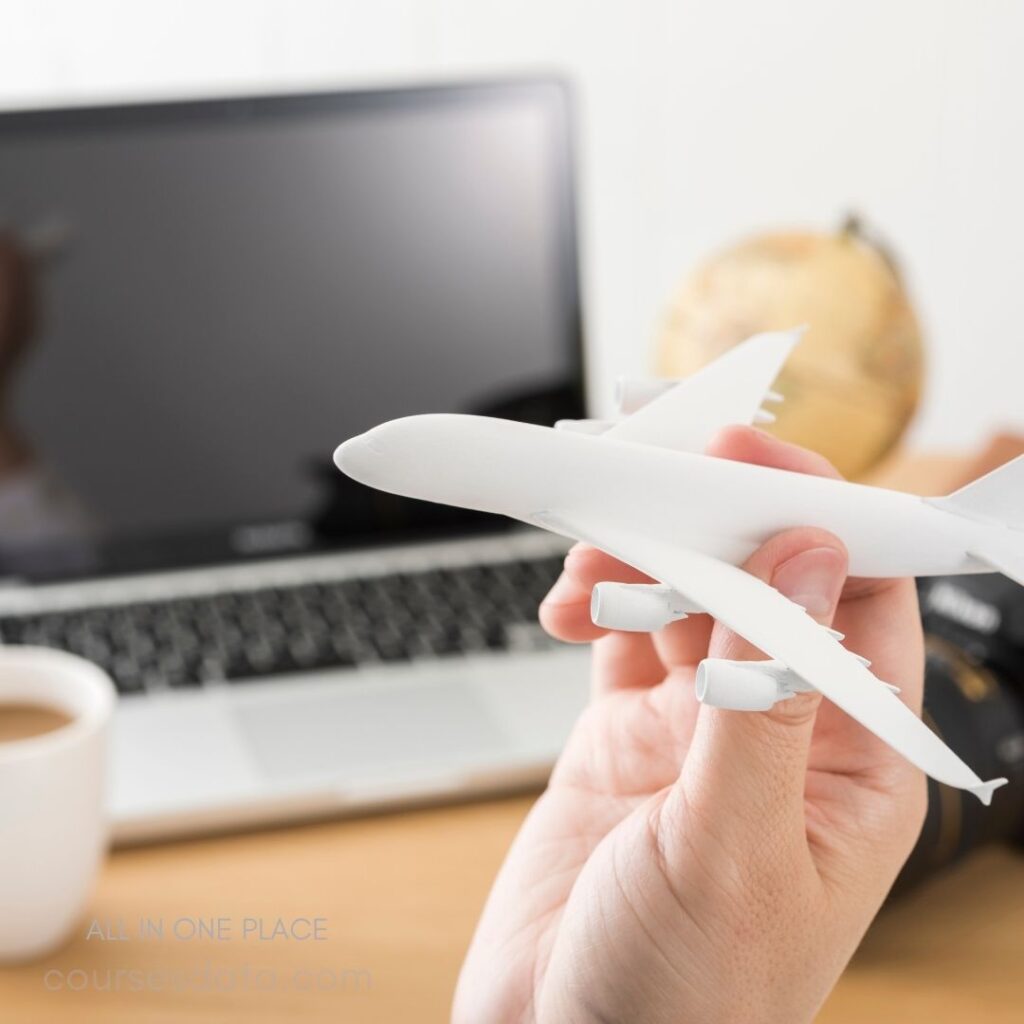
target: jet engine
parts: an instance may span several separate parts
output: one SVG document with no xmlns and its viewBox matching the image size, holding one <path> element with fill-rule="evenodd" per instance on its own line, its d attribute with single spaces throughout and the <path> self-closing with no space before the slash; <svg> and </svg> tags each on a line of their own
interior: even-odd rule
<svg viewBox="0 0 1024 1024">
<path fill-rule="evenodd" d="M 660 629 L 670 623 L 702 610 L 690 604 L 673 588 L 662 584 L 629 584 L 613 582 L 601 582 L 593 587 L 591 601 L 591 618 L 596 625 L 613 630 L 650 632 Z"/>
<path fill-rule="evenodd" d="M 595 435 L 603 433 L 613 426 L 613 421 L 600 419 L 562 419 L 555 422 L 555 428 L 559 430 L 584 434 Z"/>
<path fill-rule="evenodd" d="M 628 415 L 638 410 L 673 387 L 679 381 L 653 378 L 640 378 L 618 377 L 615 386 L 615 400 L 619 413 L 623 415 Z"/>
<path fill-rule="evenodd" d="M 765 711 L 771 709 L 777 702 L 789 699 L 797 693 L 812 690 L 810 686 L 780 662 L 772 660 L 756 662 L 708 658 L 698 666 L 695 684 L 696 697 L 699 701 L 710 706 L 724 709 L 746 711 Z"/>
</svg>

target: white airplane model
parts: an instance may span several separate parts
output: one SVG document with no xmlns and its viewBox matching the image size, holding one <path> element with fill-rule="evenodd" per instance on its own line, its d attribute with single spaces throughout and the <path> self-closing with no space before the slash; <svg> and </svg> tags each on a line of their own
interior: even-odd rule
<svg viewBox="0 0 1024 1024">
<path fill-rule="evenodd" d="M 342 444 L 334 454 L 337 467 L 358 481 L 397 494 L 504 515 L 597 546 L 662 583 L 641 585 L 601 582 L 593 590 L 592 617 L 599 626 L 623 630 L 654 630 L 694 612 L 711 614 L 773 659 L 762 662 L 705 659 L 697 669 L 696 697 L 719 708 L 760 712 L 800 691 L 817 690 L 937 781 L 973 792 L 986 806 L 1005 779 L 982 781 L 858 656 L 841 645 L 841 635 L 824 627 L 775 589 L 738 567 L 771 535 L 793 526 L 819 526 L 841 537 L 848 550 L 851 576 L 896 577 L 999 571 L 1024 584 L 1024 456 L 944 498 L 923 498 L 853 483 L 719 459 L 701 454 L 714 432 L 728 424 L 766 421 L 761 402 L 779 398 L 769 389 L 802 331 L 758 334 L 682 382 L 628 383 L 619 393 L 620 408 L 632 413 L 617 421 L 566 421 L 557 429 L 470 415 L 421 415 L 390 421 Z"/>
</svg>

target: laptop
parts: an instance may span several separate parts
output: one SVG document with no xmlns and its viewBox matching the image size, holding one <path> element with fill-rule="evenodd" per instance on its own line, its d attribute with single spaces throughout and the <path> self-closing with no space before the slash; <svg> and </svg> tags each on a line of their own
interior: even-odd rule
<svg viewBox="0 0 1024 1024">
<path fill-rule="evenodd" d="M 526 787 L 543 781 L 586 697 L 587 652 L 548 640 L 536 623 L 537 604 L 561 569 L 563 542 L 504 520 L 371 492 L 336 472 L 330 457 L 337 443 L 386 419 L 425 411 L 473 412 L 546 424 L 584 415 L 569 100 L 558 80 L 534 79 L 384 90 L 5 113 L 0 118 L 0 636 L 5 643 L 62 647 L 104 666 L 118 687 L 109 801 L 116 841 L 137 842 Z"/>
</svg>

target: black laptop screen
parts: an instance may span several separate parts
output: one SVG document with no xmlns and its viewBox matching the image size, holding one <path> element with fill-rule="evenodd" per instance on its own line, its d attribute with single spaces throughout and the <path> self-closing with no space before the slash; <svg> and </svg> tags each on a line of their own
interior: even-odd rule
<svg viewBox="0 0 1024 1024">
<path fill-rule="evenodd" d="M 329 462 L 335 444 L 388 418 L 428 411 L 478 412 L 543 422 L 580 414 L 577 295 L 565 93 L 556 83 L 534 83 L 7 115 L 0 118 L 0 553 L 3 573 L 38 576 L 117 571 L 247 557 L 454 531 L 481 524 L 467 514 L 378 495 L 344 479 Z"/>
</svg>

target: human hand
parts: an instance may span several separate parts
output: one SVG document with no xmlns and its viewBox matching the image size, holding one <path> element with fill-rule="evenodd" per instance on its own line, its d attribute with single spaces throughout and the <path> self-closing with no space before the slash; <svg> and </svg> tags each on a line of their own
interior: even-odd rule
<svg viewBox="0 0 1024 1024">
<path fill-rule="evenodd" d="M 458 1024 L 616 1022 L 798 1022 L 810 1020 L 828 994 L 879 907 L 920 832 L 926 803 L 925 778 L 889 747 L 817 693 L 800 694 L 764 713 L 727 712 L 698 704 L 692 687 L 697 664 L 705 657 L 759 658 L 761 653 L 706 615 L 693 616 L 652 635 L 603 631 L 589 620 L 590 590 L 599 581 L 645 582 L 647 578 L 598 550 L 578 544 L 567 556 L 564 573 L 541 606 L 541 622 L 561 640 L 593 643 L 592 700 L 574 729 L 547 788 L 522 826 L 491 893 L 458 982 L 453 1018 Z M 799 527 L 773 537 L 744 566 L 846 635 L 846 647 L 869 658 L 877 677 L 900 686 L 902 699 L 919 713 L 923 686 L 923 641 L 913 581 L 846 579 L 846 551 L 838 538 L 819 530 Z M 804 473 L 838 476 L 825 459 L 746 427 L 723 430 L 708 454 Z"/>
</svg>

